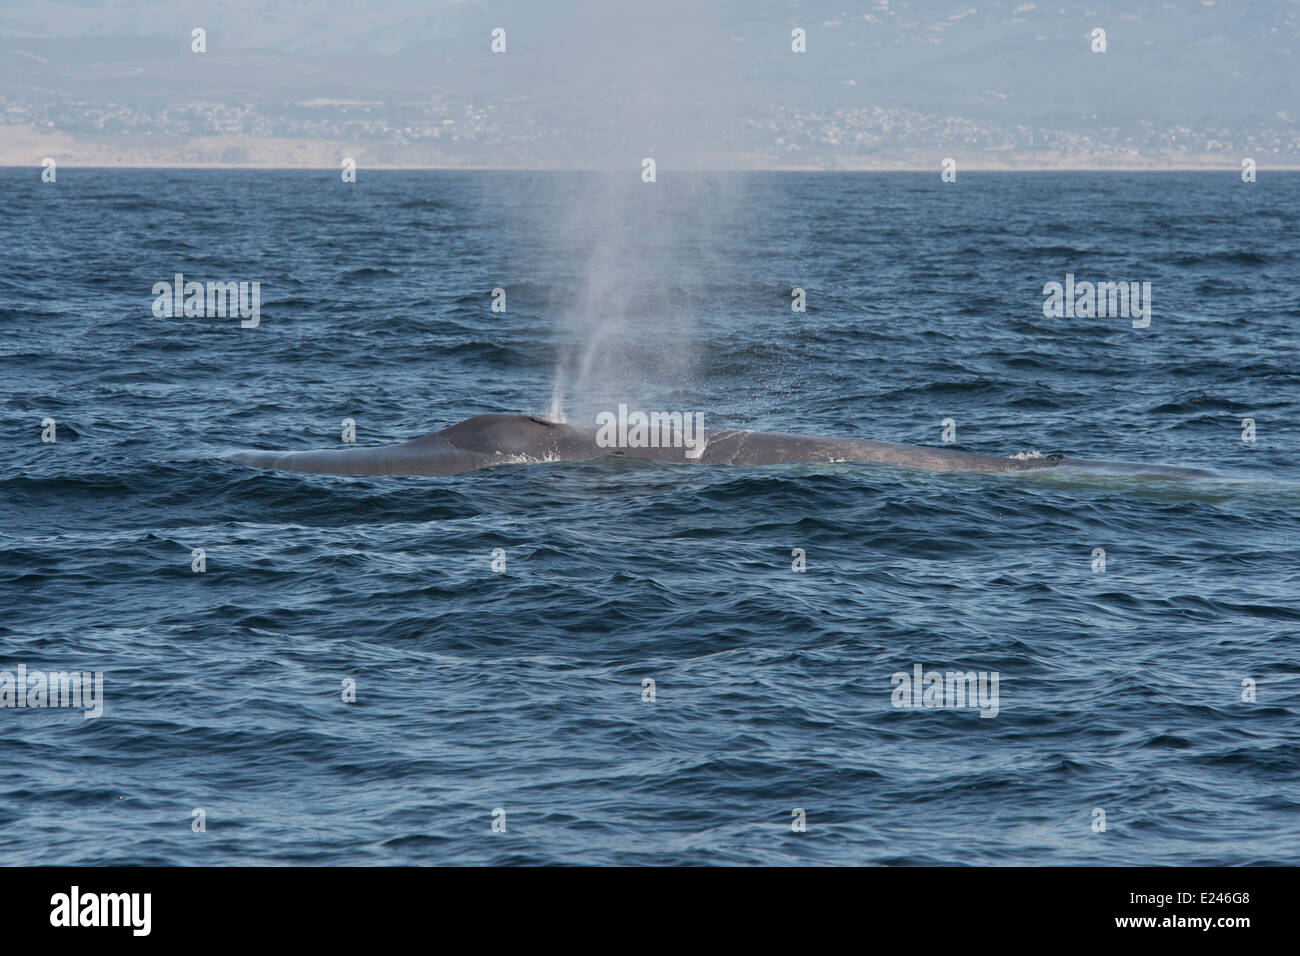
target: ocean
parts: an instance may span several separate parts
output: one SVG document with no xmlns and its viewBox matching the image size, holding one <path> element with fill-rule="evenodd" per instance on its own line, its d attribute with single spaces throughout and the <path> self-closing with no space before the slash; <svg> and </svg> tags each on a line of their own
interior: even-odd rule
<svg viewBox="0 0 1300 956">
<path fill-rule="evenodd" d="M 0 169 L 0 358 L 5 446 L 0 477 L 0 859 L 5 864 L 1239 865 L 1300 863 L 1300 334 L 1300 173 L 1171 173 L 883 173 L 680 173 L 661 165 L 657 176 L 515 171 L 305 171 L 60 169 L 51 184 L 35 169 Z M 1216 479 L 1053 471 L 952 475 L 857 463 L 723 467 L 618 459 L 503 467 L 447 477 L 350 477 L 258 471 L 222 459 L 235 448 L 336 448 L 350 418 L 358 446 L 408 440 L 482 412 L 586 415 L 617 403 L 704 414 L 708 425 L 1211 469 Z M 164 314 L 156 284 L 258 282 L 257 317 Z M 1139 283 L 1150 315 L 1045 315 L 1047 284 Z M 98 713 L 31 695 L 36 673 L 99 673 Z"/>
</svg>

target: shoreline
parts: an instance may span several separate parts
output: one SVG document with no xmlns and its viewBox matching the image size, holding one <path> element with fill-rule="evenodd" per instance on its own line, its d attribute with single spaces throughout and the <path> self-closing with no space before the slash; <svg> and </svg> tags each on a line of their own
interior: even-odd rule
<svg viewBox="0 0 1300 956">
<path fill-rule="evenodd" d="M 39 168 L 48 156 L 62 168 L 131 169 L 314 170 L 340 172 L 343 157 L 353 158 L 359 171 L 426 171 L 621 172 L 639 173 L 640 152 L 629 151 L 629 166 L 615 166 L 559 160 L 531 162 L 447 162 L 447 150 L 431 144 L 236 137 L 140 138 L 129 141 L 84 139 L 60 130 L 0 124 L 0 168 Z M 1098 154 L 1008 149 L 938 147 L 934 148 L 905 148 L 863 156 L 832 158 L 817 162 L 793 162 L 752 152 L 684 154 L 680 167 L 661 160 L 660 173 L 792 172 L 857 173 L 902 172 L 939 173 L 946 158 L 956 158 L 958 174 L 998 172 L 1213 172 L 1240 174 L 1244 157 L 1255 158 L 1257 171 L 1300 171 L 1300 157 L 1283 153 L 1271 161 L 1266 154 L 1216 152 L 1154 153 L 1144 156 L 1127 150 Z M 488 148 L 478 144 L 466 152 L 481 159 Z"/>
</svg>

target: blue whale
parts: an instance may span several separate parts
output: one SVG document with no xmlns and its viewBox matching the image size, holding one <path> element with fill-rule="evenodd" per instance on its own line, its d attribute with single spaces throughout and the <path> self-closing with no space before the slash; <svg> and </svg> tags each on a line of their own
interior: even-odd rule
<svg viewBox="0 0 1300 956">
<path fill-rule="evenodd" d="M 702 449 L 690 456 L 682 447 L 603 447 L 597 440 L 597 431 L 532 415 L 482 414 L 423 437 L 392 445 L 305 451 L 238 451 L 224 455 L 225 459 L 241 465 L 285 471 L 354 475 L 448 475 L 509 464 L 591 460 L 612 454 L 695 465 L 702 464 L 752 466 L 797 462 L 823 463 L 870 462 L 937 472 L 1011 472 L 1070 467 L 1184 477 L 1216 477 L 1211 471 L 1166 466 L 1093 461 L 1053 455 L 998 457 L 948 449 L 887 443 L 855 438 L 834 438 L 735 430 L 706 430 Z"/>
</svg>

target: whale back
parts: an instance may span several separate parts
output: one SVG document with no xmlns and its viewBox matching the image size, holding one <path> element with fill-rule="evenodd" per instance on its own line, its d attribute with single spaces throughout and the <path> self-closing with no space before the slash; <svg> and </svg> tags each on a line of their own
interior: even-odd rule
<svg viewBox="0 0 1300 956">
<path fill-rule="evenodd" d="M 359 475 L 448 475 L 505 464 L 588 460 L 615 453 L 628 457 L 695 464 L 763 465 L 793 462 L 875 462 L 907 468 L 942 472 L 1011 472 L 1060 467 L 1095 468 L 1180 477 L 1209 476 L 1213 473 L 1155 465 L 1094 462 L 1052 455 L 1001 457 L 927 446 L 911 446 L 851 438 L 833 438 L 731 430 L 708 430 L 704 448 L 694 457 L 680 447 L 601 447 L 594 431 L 536 416 L 489 413 L 475 416 L 426 436 L 392 445 L 313 451 L 239 451 L 224 456 L 237 464 L 288 471 Z"/>
<path fill-rule="evenodd" d="M 461 450 L 513 459 L 540 460 L 570 460 L 576 457 L 594 457 L 602 451 L 595 446 L 594 438 L 564 423 L 535 416 L 491 413 L 475 416 L 437 432 L 434 436 Z"/>
<path fill-rule="evenodd" d="M 355 475 L 451 475 L 501 464 L 586 459 L 596 457 L 603 451 L 595 446 L 594 439 L 565 424 L 527 415 L 486 414 L 472 417 L 435 433 L 398 444 L 313 451 L 238 451 L 223 457 L 237 464 L 285 471 Z"/>
</svg>

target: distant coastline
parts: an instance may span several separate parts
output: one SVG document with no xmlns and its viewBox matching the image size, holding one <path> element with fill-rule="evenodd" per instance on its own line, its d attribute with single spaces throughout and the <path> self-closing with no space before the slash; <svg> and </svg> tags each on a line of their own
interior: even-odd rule
<svg viewBox="0 0 1300 956">
<path fill-rule="evenodd" d="M 343 157 L 352 157 L 360 170 L 509 170 L 566 171 L 594 168 L 558 159 L 550 162 L 516 163 L 448 162 L 445 157 L 427 158 L 428 147 L 400 144 L 301 139 L 234 137 L 142 137 L 101 141 L 28 126 L 0 126 L 0 166 L 39 168 L 44 157 L 51 157 L 63 168 L 278 169 L 339 170 Z M 1242 156 L 1225 153 L 1090 154 L 1023 150 L 947 149 L 907 150 L 797 165 L 750 153 L 694 158 L 680 169 L 706 171 L 754 171 L 937 172 L 944 157 L 955 156 L 959 172 L 1178 171 L 1239 172 Z M 1300 171 L 1300 157 L 1259 152 L 1253 156 L 1262 171 Z M 672 168 L 664 162 L 661 172 Z"/>
</svg>

